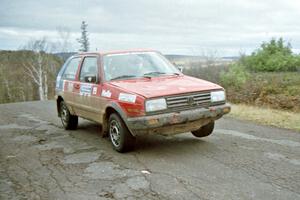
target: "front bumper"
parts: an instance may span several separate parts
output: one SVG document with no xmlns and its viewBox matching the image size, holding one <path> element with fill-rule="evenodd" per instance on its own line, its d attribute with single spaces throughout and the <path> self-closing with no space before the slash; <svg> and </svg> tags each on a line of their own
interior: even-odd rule
<svg viewBox="0 0 300 200">
<path fill-rule="evenodd" d="M 126 123 L 129 129 L 134 136 L 141 135 L 153 134 L 170 135 L 196 130 L 205 125 L 213 121 L 218 119 L 224 115 L 230 112 L 230 104 L 223 104 L 225 105 L 214 106 L 207 108 L 199 108 L 192 110 L 188 110 L 177 112 L 161 114 L 156 115 L 139 117 L 127 118 Z"/>
</svg>

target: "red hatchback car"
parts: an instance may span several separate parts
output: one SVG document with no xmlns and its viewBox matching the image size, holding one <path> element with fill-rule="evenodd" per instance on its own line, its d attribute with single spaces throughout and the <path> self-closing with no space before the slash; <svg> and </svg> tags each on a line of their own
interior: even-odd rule
<svg viewBox="0 0 300 200">
<path fill-rule="evenodd" d="M 56 82 L 56 97 L 58 114 L 65 129 L 76 129 L 78 124 L 78 116 L 101 124 L 103 136 L 108 134 L 115 150 L 122 152 L 131 150 L 134 146 L 136 136 L 148 134 L 172 135 L 190 131 L 195 137 L 205 137 L 212 133 L 215 121 L 230 111 L 230 107 L 226 102 L 224 89 L 219 85 L 203 80 L 184 75 L 159 52 L 150 50 L 132 51 L 93 53 L 81 53 L 68 59 L 59 72 Z"/>
</svg>

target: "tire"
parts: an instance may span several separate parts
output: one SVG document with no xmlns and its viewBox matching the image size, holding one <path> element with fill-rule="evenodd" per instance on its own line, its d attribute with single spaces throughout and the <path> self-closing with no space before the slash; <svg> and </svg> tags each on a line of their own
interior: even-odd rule
<svg viewBox="0 0 300 200">
<path fill-rule="evenodd" d="M 192 134 L 196 137 L 204 137 L 208 136 L 213 132 L 214 126 L 214 122 L 215 121 L 211 122 L 208 124 L 202 127 L 195 131 L 191 131 Z"/>
<path fill-rule="evenodd" d="M 72 115 L 71 115 L 69 110 L 66 105 L 64 101 L 63 100 L 60 104 L 60 115 L 63 127 L 67 130 L 75 130 L 77 128 L 78 124 L 78 116 Z"/>
<path fill-rule="evenodd" d="M 111 143 L 112 143 L 114 149 L 119 152 L 127 152 L 133 149 L 135 144 L 136 138 L 133 136 L 132 136 L 122 119 L 116 113 L 112 113 L 109 118 L 108 130 Z"/>
</svg>

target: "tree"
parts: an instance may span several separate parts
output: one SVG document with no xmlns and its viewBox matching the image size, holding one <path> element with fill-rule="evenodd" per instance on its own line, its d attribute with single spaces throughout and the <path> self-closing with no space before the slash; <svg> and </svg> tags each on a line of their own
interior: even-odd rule
<svg viewBox="0 0 300 200">
<path fill-rule="evenodd" d="M 254 51 L 250 56 L 246 56 L 240 59 L 242 65 L 245 65 L 248 70 L 253 71 L 270 71 L 268 72 L 277 71 L 296 71 L 300 63 L 299 57 L 294 55 L 292 52 L 290 43 L 285 44 L 284 40 L 281 37 L 277 40 L 273 38 L 268 42 L 263 42 L 258 50 Z"/>
<path fill-rule="evenodd" d="M 10 84 L 9 79 L 10 77 L 9 70 L 6 70 L 5 65 L 7 65 L 8 62 L 7 61 L 9 57 L 9 56 L 4 53 L 1 52 L 2 54 L 0 58 L 1 58 L 0 67 L 0 83 L 1 89 L 1 102 L 8 102 L 12 101 L 12 97 Z"/>
<path fill-rule="evenodd" d="M 32 53 L 29 57 L 28 54 L 24 54 L 23 60 L 24 59 L 23 65 L 25 70 L 25 74 L 31 79 L 38 89 L 39 100 L 48 100 L 49 81 L 49 77 L 54 80 L 53 76 L 56 74 L 57 69 L 60 65 L 59 61 L 55 60 L 53 56 L 46 52 L 50 50 L 52 45 L 44 38 L 41 39 L 31 41 L 26 45 L 25 49 L 29 50 Z"/>
<path fill-rule="evenodd" d="M 88 24 L 84 21 L 82 21 L 81 28 L 81 37 L 76 40 L 80 43 L 80 47 L 79 51 L 81 51 L 85 52 L 89 51 L 89 42 L 87 28 Z"/>
<path fill-rule="evenodd" d="M 6 103 L 23 101 L 30 100 L 36 100 L 37 93 L 35 93 L 36 87 L 28 76 L 24 75 L 24 69 L 23 64 L 24 60 L 23 57 L 28 58 L 33 54 L 29 51 L 9 51 L 2 50 L 4 51 L 0 51 L 0 103 Z"/>
</svg>

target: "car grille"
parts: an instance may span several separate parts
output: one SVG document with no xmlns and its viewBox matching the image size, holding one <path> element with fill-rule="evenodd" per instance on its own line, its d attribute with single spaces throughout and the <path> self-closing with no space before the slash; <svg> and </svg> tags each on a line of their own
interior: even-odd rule
<svg viewBox="0 0 300 200">
<path fill-rule="evenodd" d="M 198 108 L 207 108 L 211 106 L 214 106 L 223 105 L 227 102 L 223 101 L 211 103 L 211 96 L 210 91 L 206 91 L 204 92 L 185 93 L 181 94 L 172 96 L 167 96 L 165 97 L 167 105 L 167 109 L 165 110 L 156 111 L 147 113 L 147 115 L 152 115 L 164 113 L 177 112 L 186 110 L 190 110 Z"/>
<path fill-rule="evenodd" d="M 202 92 L 200 93 L 185 94 L 178 96 L 172 96 L 166 97 L 166 100 L 168 109 L 172 110 L 181 110 L 188 109 L 194 107 L 209 107 L 211 104 L 211 97 L 210 92 Z"/>
</svg>

